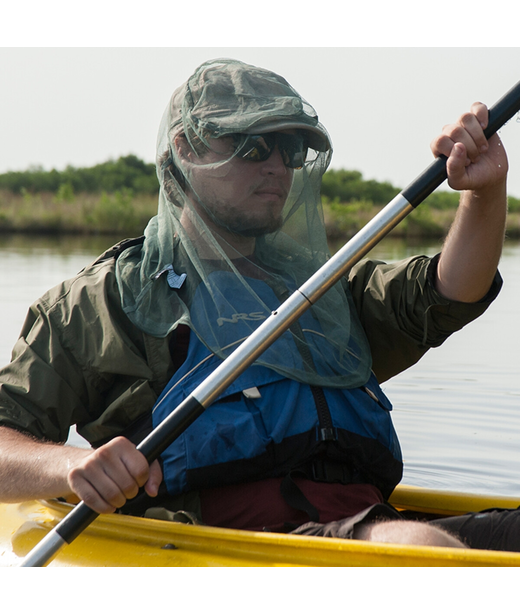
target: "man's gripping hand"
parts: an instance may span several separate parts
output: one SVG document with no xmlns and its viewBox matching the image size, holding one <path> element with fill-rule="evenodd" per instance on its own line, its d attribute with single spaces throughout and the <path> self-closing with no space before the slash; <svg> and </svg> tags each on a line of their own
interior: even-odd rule
<svg viewBox="0 0 520 615">
<path fill-rule="evenodd" d="M 157 495 L 162 476 L 160 465 L 156 460 L 150 466 L 146 459 L 129 440 L 123 437 L 117 437 L 112 440 L 79 461 L 68 473 L 68 482 L 71 490 L 93 510 L 99 513 L 111 513 L 125 504 L 127 500 L 136 496 L 140 487 L 144 487 L 147 494 L 153 497 Z"/>
<path fill-rule="evenodd" d="M 508 163 L 506 153 L 498 135 L 493 135 L 488 141 L 483 133 L 488 123 L 488 109 L 484 104 L 477 102 L 471 106 L 471 111 L 460 116 L 457 121 L 444 127 L 441 134 L 432 141 L 431 150 L 436 157 L 442 154 L 447 157 L 447 166 L 448 182 L 451 188 L 458 190 L 470 190 L 477 191 L 495 186 L 505 181 L 508 169 Z"/>
</svg>

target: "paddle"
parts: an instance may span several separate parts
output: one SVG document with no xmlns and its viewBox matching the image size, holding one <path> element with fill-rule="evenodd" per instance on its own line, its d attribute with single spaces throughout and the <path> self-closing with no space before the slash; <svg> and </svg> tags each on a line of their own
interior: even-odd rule
<svg viewBox="0 0 520 615">
<path fill-rule="evenodd" d="M 152 463 L 205 409 L 295 321 L 330 288 L 338 281 L 393 228 L 441 184 L 447 178 L 445 158 L 438 158 L 406 188 L 399 194 L 340 250 L 274 312 L 250 336 L 159 425 L 136 447 Z M 66 544 L 70 543 L 99 515 L 81 502 L 28 554 L 22 563 L 21 567 L 43 566 Z M 490 109 L 489 127 L 484 131 L 488 138 L 492 135 L 520 109 L 520 82 L 519 82 Z"/>
</svg>

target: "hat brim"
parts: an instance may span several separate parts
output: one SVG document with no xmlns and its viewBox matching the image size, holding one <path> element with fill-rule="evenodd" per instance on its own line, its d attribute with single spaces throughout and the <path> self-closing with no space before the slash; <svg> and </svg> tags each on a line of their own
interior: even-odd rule
<svg viewBox="0 0 520 615">
<path fill-rule="evenodd" d="M 326 132 L 318 126 L 311 126 L 308 124 L 296 121 L 278 121 L 263 123 L 260 125 L 253 126 L 248 130 L 243 132 L 247 134 L 260 134 L 277 131 L 293 129 L 297 129 L 305 131 L 308 135 L 309 146 L 313 149 L 317 151 L 325 152 L 331 149 L 331 142 Z"/>
</svg>

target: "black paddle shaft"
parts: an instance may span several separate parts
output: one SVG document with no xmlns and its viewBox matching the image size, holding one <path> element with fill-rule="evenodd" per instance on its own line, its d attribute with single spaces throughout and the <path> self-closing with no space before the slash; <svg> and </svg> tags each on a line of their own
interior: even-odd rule
<svg viewBox="0 0 520 615">
<path fill-rule="evenodd" d="M 150 463 L 159 457 L 161 453 L 195 421 L 205 409 L 195 398 L 190 396 L 181 404 L 163 421 L 154 429 L 152 433 L 139 444 L 137 448 L 147 459 Z M 98 514 L 87 506 L 84 502 L 80 502 L 63 520 L 55 529 L 64 541 L 69 544 L 85 529 L 95 520 Z"/>
<path fill-rule="evenodd" d="M 137 448 L 142 452 L 150 463 L 159 457 L 162 452 L 197 419 L 217 394 L 210 394 L 203 404 L 195 396 L 190 396 L 175 409 L 172 413 L 145 438 Z M 69 544 L 97 518 L 98 514 L 90 508 L 82 501 L 31 551 L 22 563 L 21 567 L 44 566 L 64 544 Z M 412 211 L 446 179 L 446 157 L 439 157 L 429 167 L 398 195 Z M 490 109 L 488 126 L 484 132 L 488 139 L 520 110 L 520 81 L 510 90 Z M 227 373 L 223 378 L 228 386 L 248 366 L 257 358 L 256 354 L 240 366 L 240 372 Z M 384 230 L 377 234 L 377 241 L 381 240 L 393 227 L 386 221 Z M 289 327 L 291 323 L 282 323 L 279 335 Z M 225 369 L 225 365 L 240 348 L 220 365 Z M 346 246 L 355 241 L 364 229 L 348 242 Z M 406 215 L 401 212 L 396 224 Z M 360 250 L 358 260 L 366 253 Z M 220 382 L 215 385 L 215 389 L 224 385 Z M 356 263 L 349 262 L 349 267 Z M 286 303 L 292 301 L 290 296 Z M 310 301 L 305 309 L 310 307 Z"/>
</svg>

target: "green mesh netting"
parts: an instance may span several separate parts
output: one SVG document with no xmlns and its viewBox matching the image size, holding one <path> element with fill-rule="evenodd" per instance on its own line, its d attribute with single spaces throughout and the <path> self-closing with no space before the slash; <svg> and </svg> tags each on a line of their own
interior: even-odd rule
<svg viewBox="0 0 520 615">
<path fill-rule="evenodd" d="M 312 107 L 281 77 L 269 71 L 233 60 L 221 59 L 204 63 L 173 95 L 163 117 L 158 135 L 157 169 L 160 185 L 158 213 L 146 227 L 144 245 L 127 249 L 117 261 L 117 278 L 125 311 L 133 323 L 152 336 L 165 337 L 181 323 L 188 325 L 213 354 L 224 358 L 329 258 L 320 197 L 321 180 L 333 154 L 330 139 Z M 284 376 L 313 384 L 341 387 L 359 386 L 368 380 L 371 364 L 369 346 L 351 303 L 346 284 L 338 283 L 256 361 Z M 308 151 L 305 164 L 297 169 L 287 167 L 282 157 L 282 145 L 277 145 L 267 159 L 259 162 L 237 156 L 237 148 L 244 135 L 280 133 L 303 136 Z"/>
</svg>

